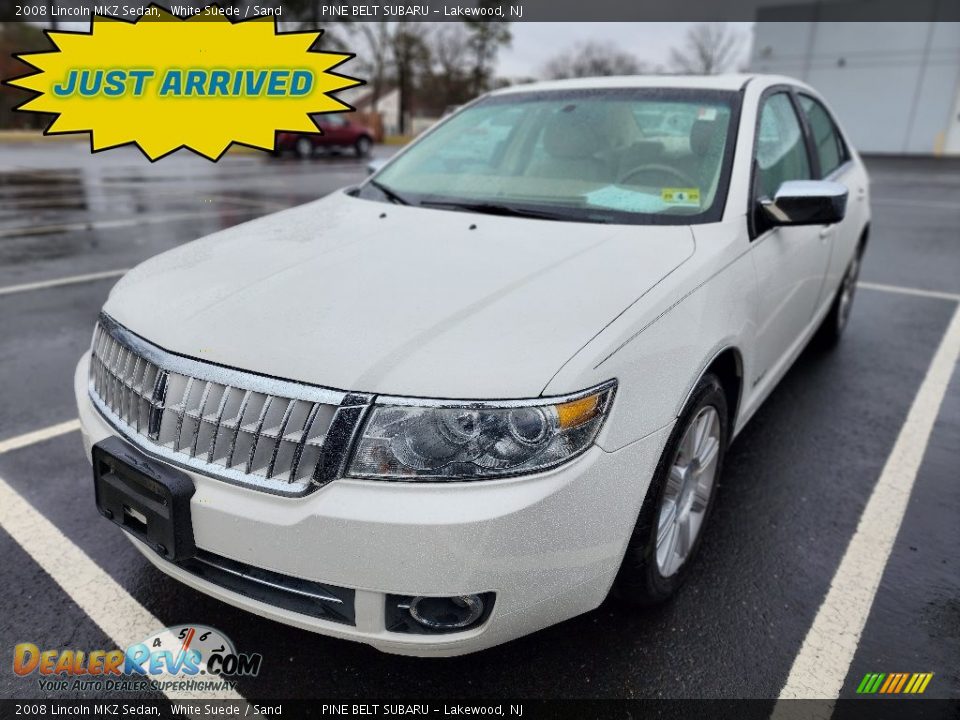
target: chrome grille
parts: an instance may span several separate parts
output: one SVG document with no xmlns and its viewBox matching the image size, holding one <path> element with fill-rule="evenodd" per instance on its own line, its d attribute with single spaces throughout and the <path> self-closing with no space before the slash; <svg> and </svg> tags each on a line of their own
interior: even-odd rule
<svg viewBox="0 0 960 720">
<path fill-rule="evenodd" d="M 94 331 L 90 368 L 90 396 L 101 413 L 133 443 L 163 458 L 218 478 L 285 495 L 299 495 L 331 478 L 323 472 L 325 443 L 345 394 L 334 390 L 280 380 L 197 361 L 162 350 L 125 329 L 103 314 Z"/>
</svg>

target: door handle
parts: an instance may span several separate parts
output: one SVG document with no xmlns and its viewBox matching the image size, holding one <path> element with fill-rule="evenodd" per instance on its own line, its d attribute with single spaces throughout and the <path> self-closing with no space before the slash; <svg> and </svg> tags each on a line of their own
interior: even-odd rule
<svg viewBox="0 0 960 720">
<path fill-rule="evenodd" d="M 834 225 L 830 225 L 826 226 L 822 226 L 819 232 L 819 237 L 822 239 L 827 239 L 833 232 Z"/>
</svg>

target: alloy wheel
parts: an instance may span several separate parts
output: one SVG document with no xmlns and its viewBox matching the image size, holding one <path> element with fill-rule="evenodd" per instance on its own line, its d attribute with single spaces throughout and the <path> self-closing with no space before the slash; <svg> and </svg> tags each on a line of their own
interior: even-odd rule
<svg viewBox="0 0 960 720">
<path fill-rule="evenodd" d="M 678 572 L 692 552 L 700 533 L 716 479 L 720 447 L 721 425 L 717 410 L 711 405 L 701 409 L 687 427 L 671 465 L 658 517 L 656 547 L 656 562 L 661 575 L 668 578 Z"/>
<path fill-rule="evenodd" d="M 369 154 L 371 147 L 371 141 L 365 137 L 360 137 L 357 141 L 355 148 L 357 157 L 365 157 Z"/>
</svg>

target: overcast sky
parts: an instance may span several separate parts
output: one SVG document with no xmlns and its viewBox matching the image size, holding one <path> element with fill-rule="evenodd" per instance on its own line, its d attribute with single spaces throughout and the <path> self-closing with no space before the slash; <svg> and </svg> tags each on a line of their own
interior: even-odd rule
<svg viewBox="0 0 960 720">
<path fill-rule="evenodd" d="M 651 65 L 666 65 L 670 49 L 682 44 L 685 34 L 694 23 L 679 22 L 669 23 L 630 23 L 520 22 L 512 24 L 513 41 L 511 47 L 500 52 L 498 74 L 503 77 L 511 78 L 537 76 L 544 63 L 555 55 L 586 41 L 597 41 L 631 53 Z M 729 23 L 744 39 L 743 60 L 747 61 L 752 34 L 752 22 Z"/>
<path fill-rule="evenodd" d="M 579 43 L 594 41 L 632 53 L 639 59 L 653 66 L 667 64 L 670 49 L 681 45 L 688 30 L 694 23 L 682 22 L 660 23 L 517 22 L 511 24 L 513 39 L 511 47 L 500 50 L 497 75 L 507 78 L 538 77 L 544 63 L 559 53 L 573 50 Z M 729 23 L 744 39 L 742 61 L 748 60 L 753 22 Z M 66 22 L 60 24 L 62 30 L 88 30 L 88 23 Z"/>
</svg>

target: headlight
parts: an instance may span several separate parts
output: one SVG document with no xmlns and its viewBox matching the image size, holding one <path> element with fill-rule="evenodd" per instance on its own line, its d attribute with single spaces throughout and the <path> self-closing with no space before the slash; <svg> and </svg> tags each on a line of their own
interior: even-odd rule
<svg viewBox="0 0 960 720">
<path fill-rule="evenodd" d="M 348 473 L 351 477 L 415 481 L 484 479 L 541 471 L 569 460 L 586 450 L 595 438 L 612 403 L 616 382 L 610 381 L 601 386 L 570 397 L 496 403 L 477 402 L 447 403 L 379 399 L 372 410 L 353 454 Z"/>
</svg>

